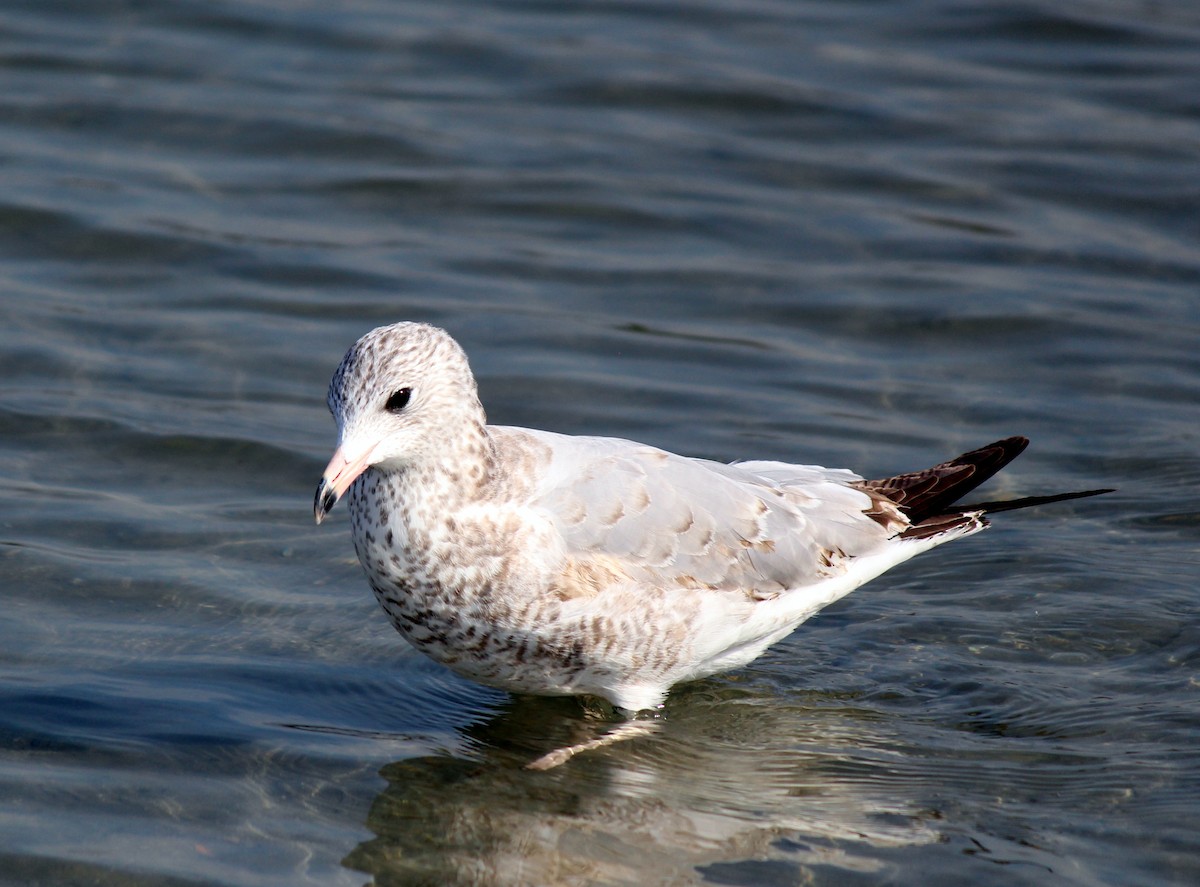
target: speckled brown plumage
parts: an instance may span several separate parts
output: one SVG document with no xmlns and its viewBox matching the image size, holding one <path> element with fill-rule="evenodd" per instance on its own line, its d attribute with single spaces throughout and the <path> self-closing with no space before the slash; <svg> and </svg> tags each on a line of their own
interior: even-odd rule
<svg viewBox="0 0 1200 887">
<path fill-rule="evenodd" d="M 949 502 L 987 477 L 1021 449 L 1013 438 L 923 472 L 868 482 L 848 471 L 773 462 L 720 463 L 691 459 L 628 441 L 487 425 L 466 356 L 446 332 L 423 324 L 403 323 L 372 330 L 350 349 L 333 376 L 327 401 L 339 427 L 339 446 L 316 493 L 317 522 L 347 493 L 352 539 L 369 583 L 394 626 L 414 647 L 469 678 L 513 691 L 540 694 L 595 694 L 628 711 L 655 707 L 674 684 L 745 664 L 812 614 L 888 568 L 936 545 L 984 528 L 983 508 L 954 509 Z"/>
</svg>

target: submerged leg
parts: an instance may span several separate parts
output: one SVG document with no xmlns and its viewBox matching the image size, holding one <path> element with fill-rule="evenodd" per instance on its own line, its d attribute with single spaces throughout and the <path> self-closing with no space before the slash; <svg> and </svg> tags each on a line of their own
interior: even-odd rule
<svg viewBox="0 0 1200 887">
<path fill-rule="evenodd" d="M 525 769 L 538 770 L 548 770 L 561 765 L 580 752 L 601 748 L 621 741 L 651 734 L 659 730 L 660 722 L 656 720 L 631 720 L 618 725 L 608 732 L 595 738 L 552 751 L 525 765 Z"/>
</svg>

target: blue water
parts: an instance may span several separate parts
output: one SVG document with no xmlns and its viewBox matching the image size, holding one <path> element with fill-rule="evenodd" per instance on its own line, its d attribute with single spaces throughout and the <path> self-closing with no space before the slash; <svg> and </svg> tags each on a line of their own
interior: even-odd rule
<svg viewBox="0 0 1200 887">
<path fill-rule="evenodd" d="M 10 0 L 0 12 L 0 878 L 4 885 L 792 884 L 1165 885 L 1200 881 L 1200 509 L 1200 14 L 1190 4 L 1001 2 L 384 2 Z M 870 476 L 915 469 L 1010 433 L 1031 436 L 1032 448 L 987 491 L 992 497 L 1115 485 L 1112 496 L 999 517 L 989 532 L 918 558 L 828 609 L 747 669 L 678 689 L 656 734 L 579 756 L 547 774 L 522 770 L 531 758 L 594 733 L 602 715 L 574 700 L 518 699 L 464 682 L 412 653 L 379 613 L 354 559 L 343 509 L 315 528 L 311 493 L 335 442 L 323 392 L 342 352 L 368 328 L 406 318 L 445 325 L 469 351 L 493 422 L 629 437 L 710 459 L 774 458 L 850 467 Z"/>
</svg>

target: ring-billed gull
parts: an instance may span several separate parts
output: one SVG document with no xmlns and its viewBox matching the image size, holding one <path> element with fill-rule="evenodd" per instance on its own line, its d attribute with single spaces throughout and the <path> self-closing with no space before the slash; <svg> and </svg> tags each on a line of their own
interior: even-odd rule
<svg viewBox="0 0 1200 887">
<path fill-rule="evenodd" d="M 470 679 L 516 692 L 542 695 L 591 694 L 631 712 L 658 707 L 672 685 L 743 666 L 825 606 L 915 554 L 984 529 L 987 513 L 1106 492 L 1098 490 L 993 503 L 953 504 L 1017 456 L 1029 441 L 1013 436 L 929 469 L 873 481 L 849 471 L 768 461 L 727 464 L 685 457 L 630 441 L 488 425 L 464 351 L 444 330 L 418 323 L 400 323 L 372 330 L 351 347 L 332 378 L 327 401 L 338 425 L 339 443 L 315 494 L 318 524 L 347 491 L 354 548 L 377 597 L 396 629 L 417 649 Z"/>
</svg>

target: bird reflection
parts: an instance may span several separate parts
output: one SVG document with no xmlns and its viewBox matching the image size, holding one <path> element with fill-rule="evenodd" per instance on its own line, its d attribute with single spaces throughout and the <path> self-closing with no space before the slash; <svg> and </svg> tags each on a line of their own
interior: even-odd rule
<svg viewBox="0 0 1200 887">
<path fill-rule="evenodd" d="M 794 884 L 807 865 L 831 865 L 858 872 L 880 867 L 875 849 L 938 840 L 927 815 L 894 799 L 896 781 L 885 737 L 874 736 L 868 715 L 837 700 L 816 700 L 814 705 L 767 705 L 728 682 L 695 684 L 678 692 L 654 731 L 578 755 L 565 765 L 544 771 L 528 770 L 528 763 L 552 751 L 587 742 L 615 725 L 611 713 L 568 699 L 513 697 L 495 716 L 464 731 L 469 754 L 424 756 L 395 762 L 381 771 L 388 784 L 372 805 L 367 824 L 375 836 L 346 857 L 345 866 L 373 874 L 378 884 L 712 883 L 705 874 L 721 873 L 728 883 L 757 883 L 771 866 L 770 880 Z"/>
</svg>

